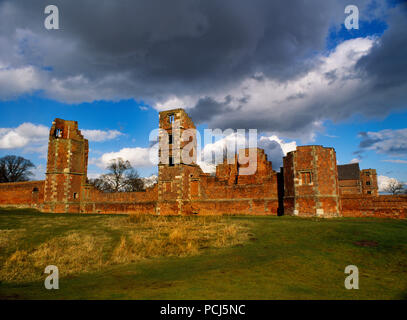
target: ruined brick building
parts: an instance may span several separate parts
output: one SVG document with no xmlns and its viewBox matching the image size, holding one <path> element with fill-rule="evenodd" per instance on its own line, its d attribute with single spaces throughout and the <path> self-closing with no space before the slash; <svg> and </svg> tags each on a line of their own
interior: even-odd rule
<svg viewBox="0 0 407 320">
<path fill-rule="evenodd" d="M 271 163 L 262 149 L 246 149 L 238 150 L 237 154 L 216 166 L 216 175 L 204 173 L 197 163 L 195 125 L 183 109 L 176 109 L 159 113 L 160 140 L 158 172 L 158 184 L 141 192 L 128 192 L 106 193 L 99 191 L 87 182 L 88 142 L 79 131 L 77 122 L 55 119 L 50 130 L 49 139 L 46 177 L 45 181 L 35 181 L 0 184 L 0 206 L 34 207 L 44 212 L 67 213 L 144 213 L 166 215 L 193 214 L 207 215 L 211 214 L 288 215 L 328 217 L 351 216 L 372 216 L 402 218 L 407 217 L 407 196 L 378 196 L 377 175 L 374 169 L 360 170 L 358 164 L 337 165 L 335 149 L 317 145 L 301 146 L 286 155 L 283 160 L 283 166 L 279 172 L 273 171 Z M 242 174 L 247 166 L 239 160 L 247 157 L 258 162 L 254 174 Z M 188 161 L 184 161 L 183 152 L 189 154 Z M 188 139 L 179 139 L 187 133 Z M 174 121 L 179 125 L 174 131 Z"/>
</svg>

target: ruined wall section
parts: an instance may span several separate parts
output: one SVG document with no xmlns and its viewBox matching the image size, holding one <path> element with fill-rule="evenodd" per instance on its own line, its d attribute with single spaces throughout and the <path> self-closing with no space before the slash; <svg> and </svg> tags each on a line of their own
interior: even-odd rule
<svg viewBox="0 0 407 320">
<path fill-rule="evenodd" d="M 23 208 L 35 208 L 41 210 L 43 205 L 44 199 L 44 189 L 45 181 L 30 181 L 26 182 L 6 183 L 0 183 L 0 206 L 5 207 L 10 207 L 8 206 Z"/>
<path fill-rule="evenodd" d="M 363 169 L 365 170 L 361 170 L 360 174 L 361 180 L 361 184 L 362 194 L 368 196 L 378 196 L 378 187 L 377 174 L 375 169 Z"/>
<path fill-rule="evenodd" d="M 247 156 L 254 153 L 257 163 L 257 171 L 251 175 L 243 175 L 239 173 L 246 165 L 240 165 L 238 161 L 239 154 L 229 163 L 225 160 L 223 164 L 218 165 L 216 169 L 216 176 L 211 176 L 203 172 L 196 162 L 196 128 L 192 121 L 183 109 L 168 110 L 160 113 L 159 126 L 166 134 L 160 133 L 158 199 L 156 212 L 163 215 L 176 214 L 277 214 L 278 204 L 277 173 L 272 170 L 271 164 L 268 160 L 263 150 L 257 149 L 251 154 L 248 149 L 240 150 Z M 192 161 L 186 162 L 177 149 L 183 150 L 189 144 L 189 150 Z M 187 140 L 181 138 L 186 129 L 192 133 Z M 174 160 L 166 161 L 162 155 L 167 155 Z M 165 139 L 169 139 L 171 143 L 167 143 Z"/>
<path fill-rule="evenodd" d="M 284 200 L 285 214 L 304 216 L 334 217 L 341 215 L 341 206 L 339 192 L 338 177 L 336 163 L 336 154 L 334 149 L 315 145 L 311 146 L 299 146 L 296 151 L 290 152 L 284 159 L 284 185 L 285 189 Z"/>
<path fill-rule="evenodd" d="M 240 175 L 242 166 L 238 162 L 238 154 L 232 161 L 225 159 L 223 163 L 217 166 L 215 176 L 196 171 L 194 172 L 187 172 L 190 174 L 188 183 L 189 187 L 189 212 L 203 215 L 224 214 L 270 215 L 277 215 L 279 203 L 278 199 L 277 174 L 272 168 L 271 163 L 262 149 L 256 149 L 254 154 L 257 159 L 257 165 L 256 172 L 251 175 Z M 241 149 L 239 153 L 249 154 L 249 149 Z"/>
</svg>

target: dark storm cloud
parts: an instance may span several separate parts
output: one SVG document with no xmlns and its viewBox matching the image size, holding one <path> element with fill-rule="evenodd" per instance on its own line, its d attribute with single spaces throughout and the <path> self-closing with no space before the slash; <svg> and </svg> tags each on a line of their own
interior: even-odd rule
<svg viewBox="0 0 407 320">
<path fill-rule="evenodd" d="M 400 5 L 399 10 L 390 13 L 389 28 L 383 35 L 380 42 L 372 48 L 370 54 L 364 57 L 359 61 L 357 66 L 363 71 L 367 73 L 368 77 L 374 80 L 374 90 L 382 92 L 394 88 L 402 86 L 407 84 L 407 5 Z"/>
<path fill-rule="evenodd" d="M 335 16 L 343 16 L 343 8 L 336 2 L 329 2 L 321 0 L 308 2 L 297 0 L 291 2 L 259 0 L 250 1 L 240 0 L 207 1 L 189 0 L 153 0 L 145 1 L 123 0 L 118 2 L 98 0 L 65 1 L 57 0 L 52 2 L 59 7 L 61 31 L 46 31 L 43 26 L 45 6 L 49 4 L 47 0 L 30 1 L 15 0 L 2 2 L 3 13 L 0 33 L 4 37 L 12 37 L 17 30 L 29 29 L 36 37 L 28 35 L 17 45 L 24 46 L 24 60 L 45 66 L 52 66 L 56 75 L 62 77 L 80 74 L 95 81 L 110 74 L 125 73 L 128 80 L 138 91 L 140 81 L 145 86 L 153 86 L 158 95 L 170 93 L 186 94 L 220 90 L 247 76 L 251 76 L 257 71 L 283 80 L 295 76 L 310 67 L 303 60 L 304 56 L 323 47 L 327 31 Z M 149 90 L 141 90 L 144 95 Z"/>
<path fill-rule="evenodd" d="M 60 11 L 60 30 L 44 30 L 44 8 L 50 1 L 4 0 L 0 3 L 0 66 L 16 69 L 31 66 L 42 72 L 32 83 L 43 83 L 43 87 L 33 85 L 33 90 L 42 89 L 48 97 L 72 103 L 102 99 L 121 99 L 134 98 L 152 104 L 168 100 L 171 96 L 192 97 L 189 112 L 196 122 L 219 128 L 256 128 L 262 131 L 281 133 L 293 137 L 311 136 L 323 119 L 341 120 L 347 118 L 357 110 L 368 115 L 382 115 L 393 108 L 401 108 L 406 100 L 406 53 L 407 27 L 399 8 L 389 16 L 389 28 L 384 34 L 381 42 L 358 65 L 358 74 L 345 75 L 329 69 L 324 76 L 333 86 L 339 81 L 351 80 L 355 77 L 366 80 L 367 85 L 355 95 L 346 96 L 347 92 L 330 95 L 312 96 L 307 92 L 291 92 L 279 101 L 270 97 L 259 99 L 257 90 L 239 95 L 246 88 L 238 86 L 247 79 L 257 81 L 259 88 L 270 79 L 282 86 L 319 67 L 320 61 L 314 53 L 323 51 L 330 28 L 341 24 L 345 18 L 343 1 L 318 0 L 311 1 L 227 0 L 117 0 L 54 0 Z M 361 15 L 366 15 L 367 0 L 352 1 L 358 5 Z M 18 83 L 16 94 L 23 92 L 24 86 Z M 0 88 L 0 98 L 6 92 Z"/>
</svg>

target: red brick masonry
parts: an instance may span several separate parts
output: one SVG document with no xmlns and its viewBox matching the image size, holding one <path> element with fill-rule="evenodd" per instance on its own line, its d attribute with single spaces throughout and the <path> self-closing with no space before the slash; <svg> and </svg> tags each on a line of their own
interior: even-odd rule
<svg viewBox="0 0 407 320">
<path fill-rule="evenodd" d="M 272 169 L 271 163 L 262 149 L 251 149 L 257 161 L 257 171 L 251 175 L 240 175 L 245 166 L 239 163 L 238 157 L 250 154 L 248 149 L 239 150 L 235 157 L 217 166 L 215 175 L 205 174 L 196 163 L 196 140 L 194 135 L 187 141 L 176 139 L 189 129 L 195 129 L 193 122 L 182 108 L 161 112 L 159 118 L 159 126 L 167 136 L 160 134 L 159 156 L 167 155 L 167 161 L 160 161 L 158 168 L 158 184 L 142 192 L 121 193 L 102 193 L 87 183 L 88 142 L 81 134 L 77 122 L 55 119 L 50 130 L 46 177 L 46 181 L 36 181 L 0 184 L 0 206 L 33 207 L 45 212 L 90 213 L 144 213 L 168 215 L 189 214 L 211 215 L 224 214 L 267 215 L 286 215 L 333 217 L 374 217 L 407 218 L 407 196 L 377 196 L 377 175 L 374 169 L 353 172 L 352 180 L 339 180 L 335 149 L 314 145 L 297 147 L 296 151 L 289 152 L 284 158 L 282 171 L 278 173 Z M 189 163 L 184 162 L 177 151 L 167 144 L 161 144 L 164 138 L 182 147 L 193 141 L 190 154 L 194 160 Z M 174 129 L 173 122 L 179 125 L 178 129 Z"/>
</svg>

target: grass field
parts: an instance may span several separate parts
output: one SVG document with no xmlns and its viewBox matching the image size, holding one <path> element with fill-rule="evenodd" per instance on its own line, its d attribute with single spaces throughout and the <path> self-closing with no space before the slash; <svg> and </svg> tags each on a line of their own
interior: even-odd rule
<svg viewBox="0 0 407 320">
<path fill-rule="evenodd" d="M 399 220 L 343 218 L 339 219 L 309 219 L 290 217 L 172 217 L 168 218 L 95 215 L 41 214 L 33 211 L 0 209 L 0 299 L 407 299 L 407 220 Z M 58 265 L 60 274 L 59 290 L 45 290 L 43 269 L 50 264 Z M 347 265 L 356 265 L 359 269 L 359 290 L 346 290 L 344 286 L 345 275 L 344 270 Z"/>
</svg>

